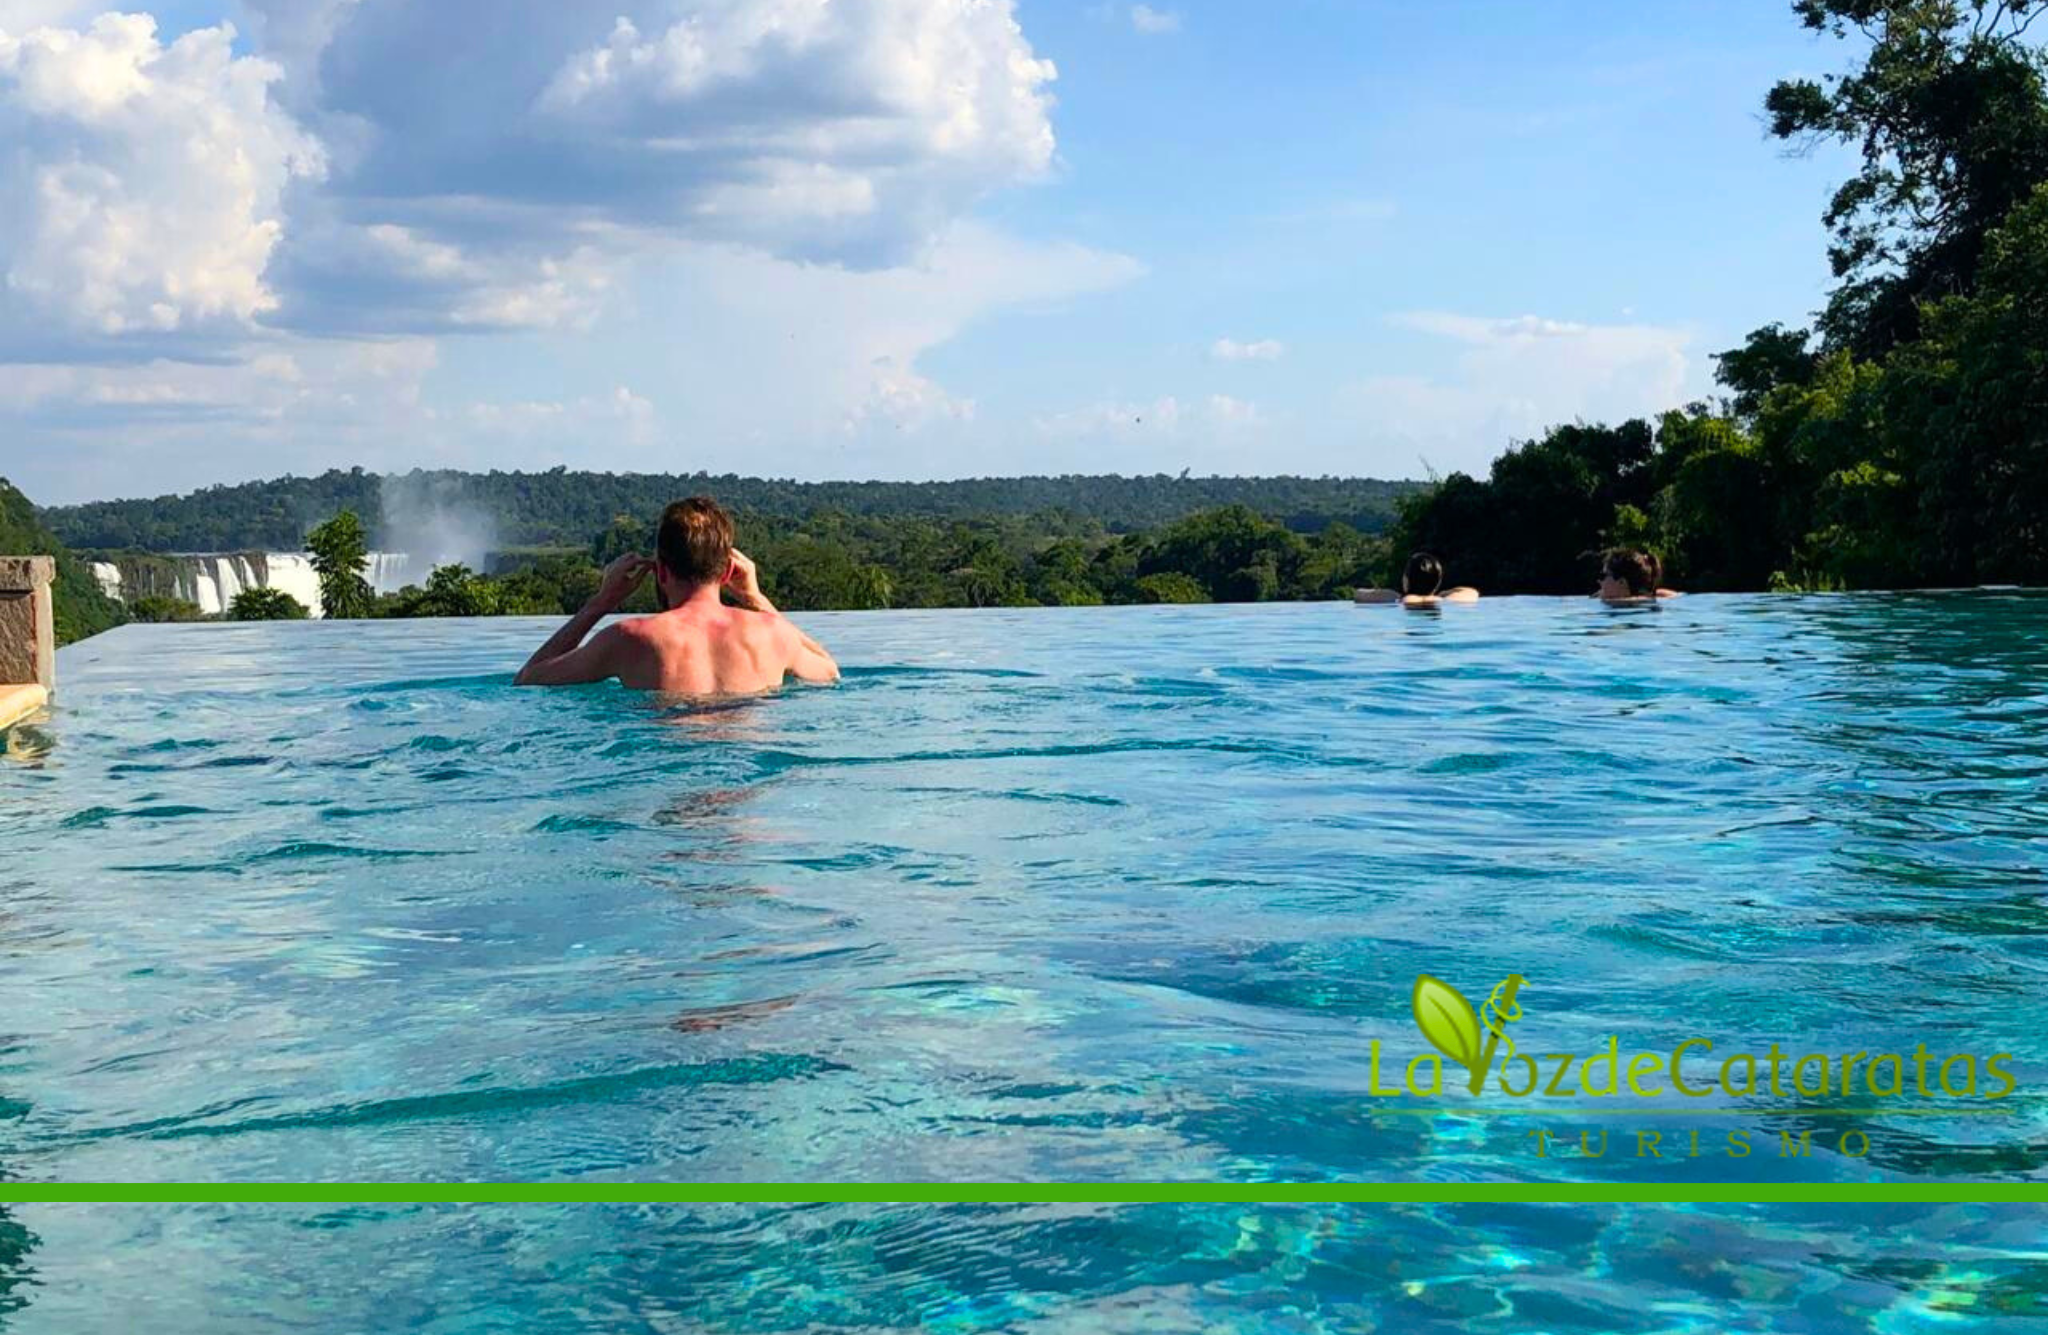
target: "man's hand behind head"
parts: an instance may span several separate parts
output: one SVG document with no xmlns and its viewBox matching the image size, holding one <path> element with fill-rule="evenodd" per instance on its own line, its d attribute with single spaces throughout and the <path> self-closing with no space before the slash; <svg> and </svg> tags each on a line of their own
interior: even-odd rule
<svg viewBox="0 0 2048 1335">
<path fill-rule="evenodd" d="M 724 585 L 733 593 L 736 602 L 743 607 L 757 611 L 774 612 L 775 608 L 760 590 L 756 565 L 753 560 L 735 548 L 731 553 L 731 566 Z"/>
<path fill-rule="evenodd" d="M 599 588 L 591 601 L 607 614 L 613 612 L 633 594 L 654 568 L 653 560 L 643 555 L 630 553 L 618 557 L 605 568 Z"/>
</svg>

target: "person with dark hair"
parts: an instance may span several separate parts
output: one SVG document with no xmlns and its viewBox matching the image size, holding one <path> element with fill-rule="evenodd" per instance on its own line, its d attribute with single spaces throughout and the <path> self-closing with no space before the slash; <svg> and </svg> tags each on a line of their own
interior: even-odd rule
<svg viewBox="0 0 2048 1335">
<path fill-rule="evenodd" d="M 1653 553 L 1639 549 L 1614 548 L 1604 553 L 1596 596 L 1606 603 L 1624 603 L 1648 601 L 1678 596 L 1677 592 L 1663 587 L 1661 562 Z"/>
<path fill-rule="evenodd" d="M 754 563 L 735 548 L 732 520 L 713 499 L 697 497 L 673 503 L 663 512 L 653 558 L 637 553 L 621 556 L 606 567 L 600 587 L 583 608 L 533 655 L 514 680 L 520 685 L 564 685 L 618 678 L 626 687 L 692 696 L 747 694 L 779 688 L 791 673 L 806 682 L 836 682 L 838 666 L 822 647 L 785 618 L 761 592 Z M 662 612 L 615 623 L 591 635 L 598 622 L 615 611 L 652 573 Z"/>
<path fill-rule="evenodd" d="M 1396 603 L 1408 607 L 1435 607 L 1447 602 L 1476 602 L 1480 596 L 1477 590 L 1468 586 L 1459 586 L 1446 590 L 1442 589 L 1444 574 L 1442 564 L 1434 555 L 1424 552 L 1412 553 L 1403 575 L 1401 589 L 1398 594 L 1391 590 L 1372 589 L 1356 591 L 1354 601 L 1361 604 L 1380 603 Z"/>
</svg>

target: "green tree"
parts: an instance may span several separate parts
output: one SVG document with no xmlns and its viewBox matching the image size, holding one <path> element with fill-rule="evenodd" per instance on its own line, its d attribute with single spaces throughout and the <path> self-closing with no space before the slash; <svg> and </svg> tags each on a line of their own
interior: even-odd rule
<svg viewBox="0 0 2048 1335">
<path fill-rule="evenodd" d="M 1411 552 L 1428 551 L 1444 562 L 1448 582 L 1475 586 L 1483 592 L 1565 594 L 1587 592 L 1596 571 L 1595 553 L 1614 525 L 1618 506 L 1648 510 L 1661 477 L 1654 429 L 1639 418 L 1614 426 L 1579 423 L 1555 427 L 1536 440 L 1515 446 L 1496 459 L 1485 482 L 1455 472 L 1431 491 L 1404 501 L 1386 553 L 1385 583 L 1394 587 Z"/>
<path fill-rule="evenodd" d="M 1868 52 L 1842 75 L 1782 81 L 1765 98 L 1771 133 L 1796 144 L 1831 139 L 1858 147 L 1862 169 L 1836 191 L 1824 215 L 1833 237 L 1828 258 L 1839 282 L 1820 321 L 1827 345 L 1875 358 L 1918 336 L 1920 303 L 1971 291 L 1986 236 L 2048 176 L 2048 111 L 2041 53 L 2023 39 L 2028 26 L 2048 4 L 2042 0 L 1794 0 L 1793 11 L 1814 31 L 1869 41 Z"/>
<path fill-rule="evenodd" d="M 1288 596 L 1307 599 L 1348 598 L 1355 588 L 1377 584 L 1377 572 L 1386 562 L 1385 542 L 1380 539 L 1362 534 L 1347 524 L 1335 521 L 1308 541 L 1305 553 Z"/>
<path fill-rule="evenodd" d="M 1135 580 L 1140 602 L 1156 604 L 1186 604 L 1207 603 L 1211 600 L 1203 584 L 1188 574 L 1176 571 L 1145 575 Z"/>
<path fill-rule="evenodd" d="M 1200 512 L 1166 526 L 1146 543 L 1137 563 L 1140 577 L 1158 574 L 1186 574 L 1201 586 L 1208 601 L 1258 601 L 1274 598 L 1299 571 L 1305 550 L 1300 536 L 1246 506 L 1236 505 Z"/>
<path fill-rule="evenodd" d="M 120 624 L 128 618 L 121 604 L 105 595 L 88 564 L 69 550 L 45 525 L 25 496 L 4 479 L 0 479 L 0 555 L 48 555 L 55 559 L 55 578 L 51 590 L 57 643 L 66 644 Z"/>
<path fill-rule="evenodd" d="M 161 595 L 146 595 L 137 598 L 128 604 L 128 612 L 131 620 L 142 623 L 196 622 L 204 619 L 204 613 L 198 604 L 187 600 Z"/>
<path fill-rule="evenodd" d="M 323 614 L 330 619 L 359 619 L 374 615 L 375 596 L 363 573 L 367 566 L 367 542 L 363 526 L 355 511 L 344 509 L 306 535 L 306 546 L 319 581 Z"/>
<path fill-rule="evenodd" d="M 591 543 L 591 557 L 600 570 L 620 555 L 633 554 L 652 556 L 654 552 L 655 536 L 650 524 L 630 514 L 619 514 Z"/>
<path fill-rule="evenodd" d="M 1930 577 L 1935 583 L 2048 582 L 2048 186 L 2043 186 L 1990 237 L 1977 292 L 1933 304 L 1926 311 L 1927 338 L 1895 356 L 1887 376 L 1887 425 L 1892 446 L 1885 463 L 1917 484 L 1917 503 Z"/>
<path fill-rule="evenodd" d="M 256 586 L 237 593 L 230 603 L 228 618 L 235 621 L 303 620 L 309 617 L 309 610 L 284 590 Z"/>
<path fill-rule="evenodd" d="M 437 566 L 430 574 L 424 586 L 409 586 L 388 600 L 381 609 L 384 615 L 400 617 L 473 617 L 495 615 L 500 613 L 501 589 L 497 583 L 476 574 L 460 563 Z"/>
<path fill-rule="evenodd" d="M 1738 415 L 1754 416 L 1769 392 L 1781 385 L 1804 385 L 1810 382 L 1818 359 L 1809 346 L 1812 334 L 1806 329 L 1789 330 L 1776 322 L 1751 331 L 1742 346 L 1715 355 L 1717 381 L 1733 391 L 1732 407 Z"/>
</svg>

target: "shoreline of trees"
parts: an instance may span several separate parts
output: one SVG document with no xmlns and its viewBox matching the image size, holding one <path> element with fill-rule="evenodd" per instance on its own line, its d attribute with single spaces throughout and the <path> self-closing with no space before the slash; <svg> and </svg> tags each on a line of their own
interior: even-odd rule
<svg viewBox="0 0 2048 1335">
<path fill-rule="evenodd" d="M 1306 536 L 1244 506 L 1226 506 L 1138 533 L 1115 534 L 1065 515 L 970 520 L 860 519 L 833 512 L 791 522 L 744 512 L 737 516 L 738 543 L 758 561 L 765 593 L 787 610 L 814 610 L 1276 601 L 1340 598 L 1378 580 L 1389 559 L 1385 539 L 1337 523 Z M 653 532 L 646 520 L 622 515 L 581 550 L 538 549 L 502 554 L 500 568 L 484 574 L 460 565 L 439 566 L 422 584 L 378 595 L 362 579 L 368 547 L 360 518 L 345 510 L 309 533 L 306 545 L 321 583 L 321 601 L 329 617 L 362 618 L 569 614 L 596 590 L 603 565 L 623 552 L 652 552 Z M 276 590 L 248 590 L 221 619 L 254 620 L 297 618 L 306 609 Z M 140 620 L 202 620 L 196 605 L 155 598 L 130 610 Z M 643 589 L 624 611 L 654 611 L 651 590 Z"/>
</svg>

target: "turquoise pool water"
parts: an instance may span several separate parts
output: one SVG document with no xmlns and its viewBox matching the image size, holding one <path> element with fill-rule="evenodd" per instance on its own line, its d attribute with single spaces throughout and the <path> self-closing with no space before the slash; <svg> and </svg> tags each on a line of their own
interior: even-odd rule
<svg viewBox="0 0 2048 1335">
<path fill-rule="evenodd" d="M 1686 599 L 1651 609 L 1527 598 L 1426 614 L 1345 605 L 848 614 L 800 618 L 850 667 L 843 686 L 688 714 L 612 688 L 515 692 L 508 677 L 549 626 L 516 621 L 129 627 L 63 652 L 61 708 L 0 763 L 0 1173 L 33 1180 L 859 1179 L 2018 1180 L 2045 1176 L 2048 930 L 2048 597 L 1978 595 Z M 0 1328 L 37 1331 L 158 1330 L 1183 1330 L 1942 1330 L 2048 1322 L 2048 1234 L 2025 1209 L 1104 1207 L 296 1208 L 39 1207 L 0 1218 Z M 1458 1089 L 1430 1101 L 1374 1094 L 1371 1043 L 1389 1052 L 1383 1083 L 1424 1046 L 1409 1007 L 1421 971 L 1481 999 L 1508 973 L 1525 976 L 1514 1032 L 1531 1051 L 1662 1050 L 1698 1034 L 1732 1050 L 2009 1052 L 2019 1088 L 2003 1101 L 1712 1096 L 1651 1118 L 1582 1098 L 1499 1116 Z M 1579 1132 L 1605 1129 L 1604 1157 L 1571 1152 Z M 1811 1154 L 1782 1156 L 1780 1132 L 1811 1135 Z M 1719 1152 L 1738 1128 L 1755 1146 L 1743 1160 Z"/>
</svg>

